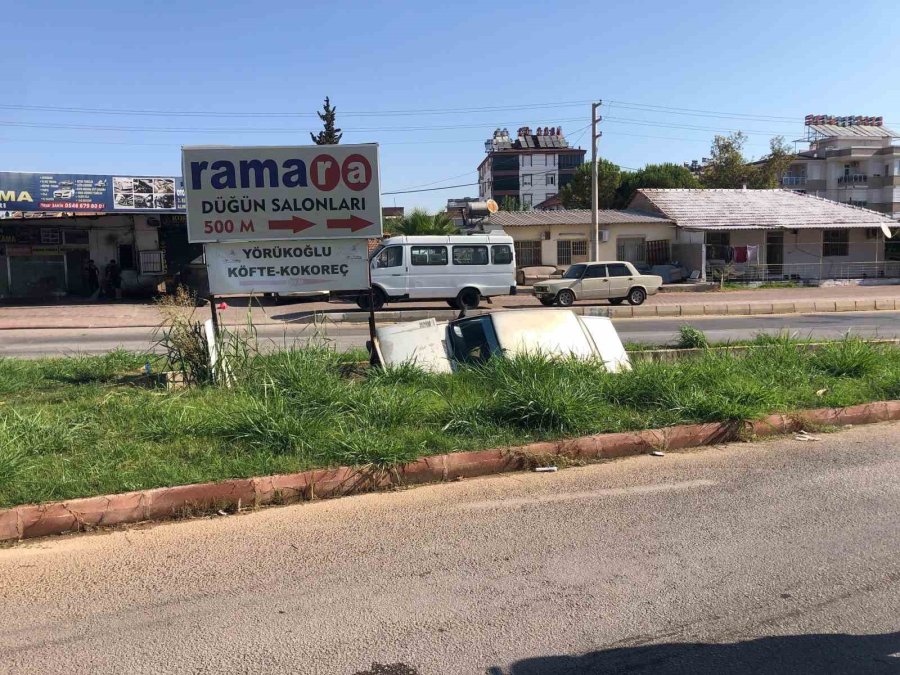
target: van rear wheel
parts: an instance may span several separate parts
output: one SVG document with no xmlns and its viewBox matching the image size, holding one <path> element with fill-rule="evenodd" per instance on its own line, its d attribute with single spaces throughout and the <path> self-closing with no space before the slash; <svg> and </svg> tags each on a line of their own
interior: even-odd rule
<svg viewBox="0 0 900 675">
<path fill-rule="evenodd" d="M 454 298 L 455 299 L 450 299 L 446 300 L 448 306 L 454 309 L 460 309 L 459 305 L 456 299 Z"/>
<path fill-rule="evenodd" d="M 480 293 L 477 289 L 471 288 L 467 288 L 462 290 L 456 298 L 456 302 L 461 309 L 474 309 L 478 307 L 481 298 Z"/>
<path fill-rule="evenodd" d="M 372 308 L 376 311 L 382 309 L 387 300 L 385 293 L 381 289 L 377 287 L 373 289 L 372 297 L 373 295 L 374 304 Z M 361 309 L 368 310 L 370 309 L 370 296 L 367 291 L 363 291 L 357 298 L 357 304 Z"/>
</svg>

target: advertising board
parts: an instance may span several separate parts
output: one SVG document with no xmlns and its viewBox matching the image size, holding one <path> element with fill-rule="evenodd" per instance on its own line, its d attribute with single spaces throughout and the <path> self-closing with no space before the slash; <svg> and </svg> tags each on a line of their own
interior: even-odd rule
<svg viewBox="0 0 900 675">
<path fill-rule="evenodd" d="M 182 153 L 188 216 L 188 237 L 191 242 L 249 241 L 296 239 L 369 238 L 382 236 L 377 144 L 351 145 L 257 147 L 184 147 Z"/>
<path fill-rule="evenodd" d="M 226 294 L 249 294 L 269 292 L 285 293 L 315 291 L 359 290 L 368 287 L 368 249 L 366 239 L 346 239 L 330 240 L 235 242 L 210 243 L 205 246 L 210 293 L 215 295 Z"/>
<path fill-rule="evenodd" d="M 179 177 L 149 176 L 120 176 L 112 175 L 0 172 L 0 218 L 15 218 L 31 212 L 57 213 L 62 212 L 103 213 L 159 213 L 178 212 L 185 208 L 183 180 Z"/>
</svg>

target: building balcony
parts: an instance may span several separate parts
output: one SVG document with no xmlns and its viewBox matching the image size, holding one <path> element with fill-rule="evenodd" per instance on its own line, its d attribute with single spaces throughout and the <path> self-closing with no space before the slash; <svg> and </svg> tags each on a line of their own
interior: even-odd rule
<svg viewBox="0 0 900 675">
<path fill-rule="evenodd" d="M 838 185 L 846 185 L 867 186 L 868 182 L 868 174 L 852 174 L 850 175 L 843 175 L 838 177 Z"/>
<path fill-rule="evenodd" d="M 781 183 L 783 187 L 792 187 L 805 186 L 807 182 L 807 176 L 794 176 L 786 175 L 782 177 Z"/>
</svg>

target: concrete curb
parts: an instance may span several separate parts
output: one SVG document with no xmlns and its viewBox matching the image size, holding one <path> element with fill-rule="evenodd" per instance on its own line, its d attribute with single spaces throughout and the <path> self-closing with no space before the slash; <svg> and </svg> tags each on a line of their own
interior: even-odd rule
<svg viewBox="0 0 900 675">
<path fill-rule="evenodd" d="M 877 402 L 844 408 L 826 408 L 774 415 L 755 421 L 684 425 L 652 430 L 607 434 L 529 444 L 524 446 L 430 456 L 388 470 L 354 467 L 312 470 L 300 473 L 152 489 L 143 491 L 70 500 L 63 502 L 20 506 L 0 512 L 0 541 L 17 540 L 86 530 L 97 527 L 175 518 L 222 509 L 285 503 L 348 495 L 393 487 L 453 480 L 519 470 L 561 459 L 610 459 L 640 454 L 655 450 L 677 450 L 738 440 L 749 435 L 759 437 L 788 433 L 810 427 L 866 424 L 900 419 L 900 400 Z"/>
<path fill-rule="evenodd" d="M 630 318 L 666 318 L 712 316 L 737 316 L 849 312 L 894 311 L 900 309 L 900 300 L 892 297 L 866 300 L 829 300 L 750 303 L 746 302 L 722 303 L 626 306 L 577 306 L 570 307 L 576 314 L 607 317 L 615 319 Z M 279 321 L 264 319 L 254 322 L 256 326 L 286 326 L 292 324 L 362 323 L 368 322 L 368 313 L 361 311 L 327 311 L 310 311 L 291 320 Z M 459 312 L 451 309 L 444 310 L 404 309 L 398 310 L 384 310 L 377 313 L 377 319 L 382 322 L 397 322 L 414 321 L 431 318 L 438 320 L 451 320 L 457 318 Z M 0 330 L 80 330 L 114 328 L 159 328 L 159 323 L 151 324 L 130 324 L 119 326 L 89 324 L 66 326 L 55 324 L 40 324 L 24 326 L 12 326 L 0 325 Z M 466 316 L 475 316 L 501 309 L 535 309 L 539 306 L 479 309 L 468 311 Z M 233 324 L 226 321 L 222 325 L 245 325 L 241 322 Z"/>
</svg>

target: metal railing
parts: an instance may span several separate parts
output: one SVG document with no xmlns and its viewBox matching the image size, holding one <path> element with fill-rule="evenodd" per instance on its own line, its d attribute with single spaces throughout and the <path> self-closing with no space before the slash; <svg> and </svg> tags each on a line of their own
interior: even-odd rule
<svg viewBox="0 0 900 675">
<path fill-rule="evenodd" d="M 807 181 L 807 176 L 796 176 L 784 175 L 781 182 L 783 186 L 796 186 L 805 185 Z"/>
<path fill-rule="evenodd" d="M 830 279 L 867 279 L 900 278 L 900 261 L 877 261 L 857 262 L 835 261 L 825 259 L 819 263 L 757 264 L 735 263 L 724 265 L 712 264 L 707 266 L 707 279 L 718 280 L 724 272 L 727 281 L 796 281 Z"/>
<path fill-rule="evenodd" d="M 868 175 L 864 174 L 852 174 L 850 175 L 844 175 L 838 177 L 838 184 L 864 184 L 868 182 Z"/>
</svg>

